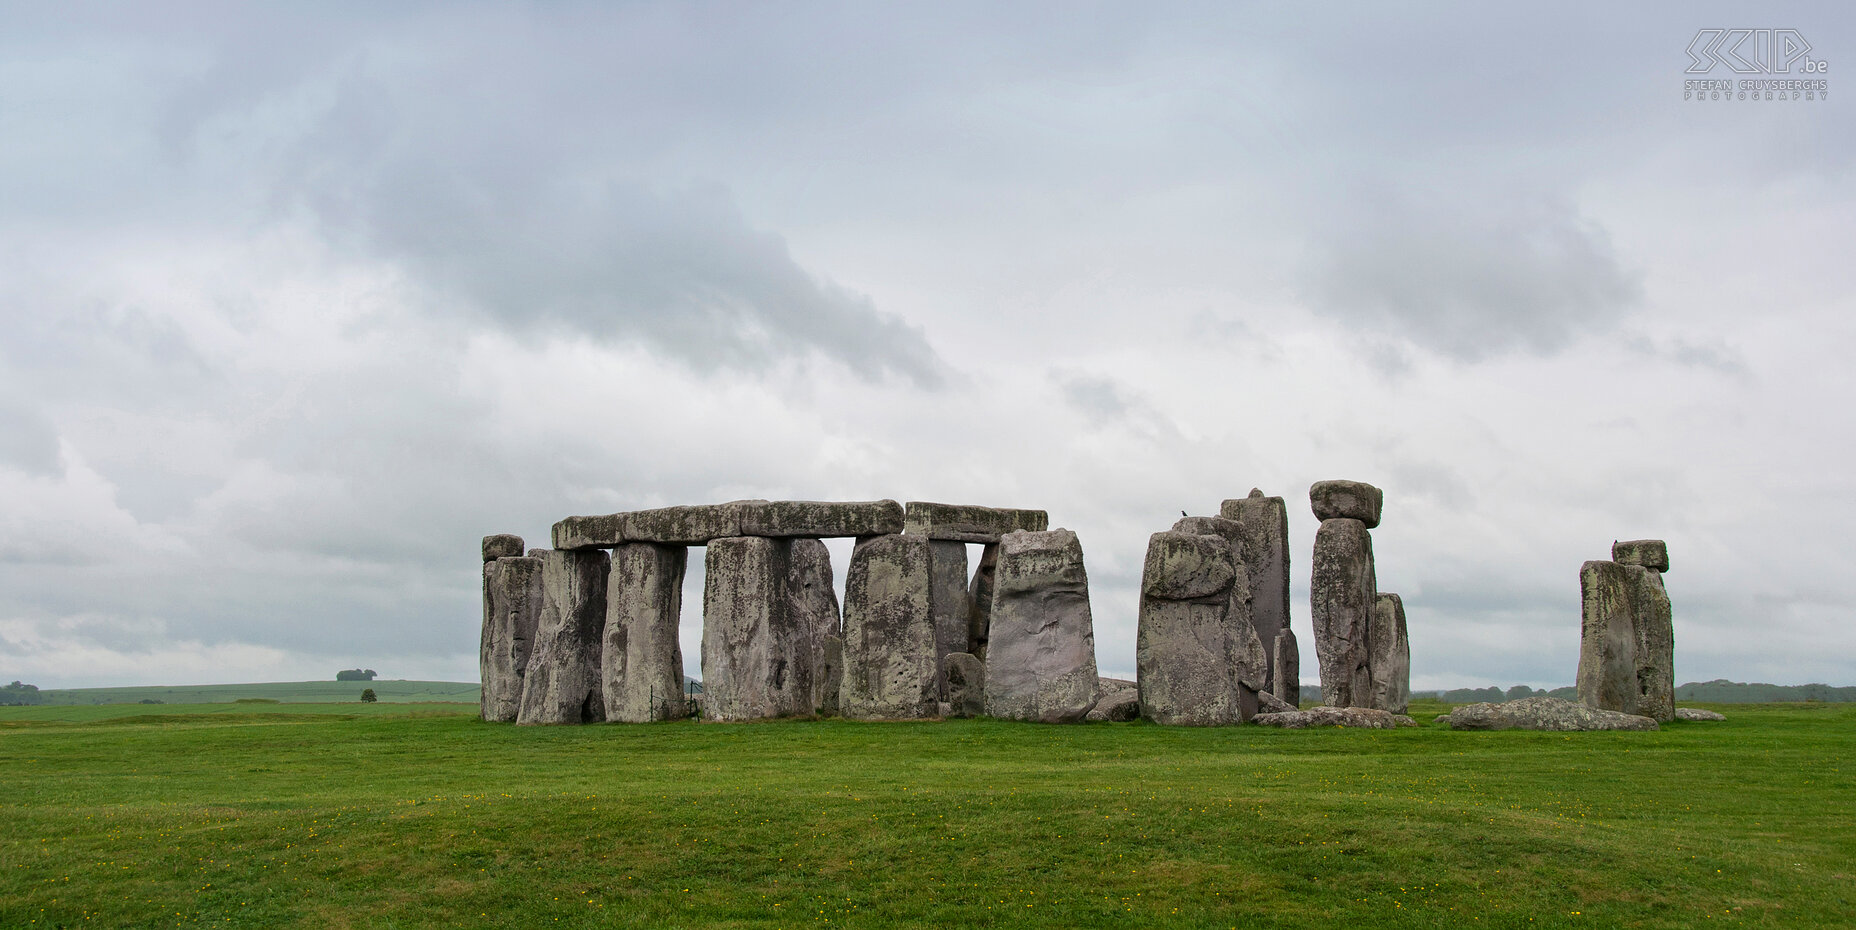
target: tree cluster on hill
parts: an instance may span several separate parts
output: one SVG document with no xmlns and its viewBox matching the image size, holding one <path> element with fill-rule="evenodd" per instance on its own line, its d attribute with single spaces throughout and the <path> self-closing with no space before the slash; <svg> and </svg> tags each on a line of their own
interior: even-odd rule
<svg viewBox="0 0 1856 930">
<path fill-rule="evenodd" d="M 37 705 L 43 703 L 43 697 L 36 686 L 16 680 L 0 689 L 0 705 Z"/>
<path fill-rule="evenodd" d="M 336 681 L 371 681 L 378 675 L 373 669 L 351 669 L 339 671 L 336 677 Z"/>
<path fill-rule="evenodd" d="M 1856 686 L 1836 687 L 1815 683 L 1792 686 L 1784 686 L 1762 683 L 1739 683 L 1721 679 L 1706 682 L 1683 684 L 1676 689 L 1677 700 L 1722 703 L 1814 702 L 1856 702 Z"/>
</svg>

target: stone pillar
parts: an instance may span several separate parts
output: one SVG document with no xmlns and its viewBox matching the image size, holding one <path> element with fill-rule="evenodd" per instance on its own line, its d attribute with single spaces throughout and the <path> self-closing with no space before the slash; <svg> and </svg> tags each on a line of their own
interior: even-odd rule
<svg viewBox="0 0 1856 930">
<path fill-rule="evenodd" d="M 948 701 L 951 707 L 950 713 L 957 717 L 974 717 L 984 713 L 985 676 L 983 661 L 968 653 L 954 653 L 945 657 L 943 672 L 948 684 Z"/>
<path fill-rule="evenodd" d="M 1097 697 L 1097 676 L 1087 578 L 1081 546 L 1074 532 L 1060 529 L 1042 532 L 1015 532 L 1003 536 L 999 544 L 985 660 L 987 715 L 1001 718 L 1047 722 L 1075 722 L 1085 717 Z"/>
<path fill-rule="evenodd" d="M 836 675 L 841 668 L 841 658 L 834 662 L 826 656 L 827 640 L 842 635 L 841 610 L 833 585 L 833 573 L 829 550 L 823 542 L 814 538 L 798 538 L 791 541 L 788 581 L 794 623 L 804 636 L 809 656 L 810 704 L 807 713 L 822 713 L 827 705 L 827 691 L 835 692 L 838 686 Z M 835 693 L 831 698 L 835 708 Z"/>
<path fill-rule="evenodd" d="M 1151 536 L 1144 567 L 1137 637 L 1137 678 L 1142 716 L 1160 724 L 1209 726 L 1242 723 L 1237 674 L 1232 662 L 1231 633 L 1227 624 L 1237 567 L 1235 548 L 1219 536 L 1164 531 Z"/>
<path fill-rule="evenodd" d="M 1283 497 L 1267 497 L 1258 489 L 1252 489 L 1246 498 L 1227 500 L 1221 504 L 1221 517 L 1238 523 L 1240 556 L 1247 574 L 1252 595 L 1252 623 L 1268 654 L 1268 664 L 1263 689 L 1282 697 L 1282 686 L 1279 676 L 1275 645 L 1281 633 L 1290 629 L 1291 619 L 1290 594 L 1290 560 L 1286 503 Z M 1291 669 L 1290 675 L 1299 681 L 1299 670 Z M 1288 647 L 1294 649 L 1293 633 Z M 1293 689 L 1299 694 L 1299 684 Z"/>
<path fill-rule="evenodd" d="M 1233 561 L 1233 580 L 1224 617 L 1227 640 L 1227 661 L 1238 683 L 1240 704 L 1246 709 L 1242 718 L 1245 722 L 1256 713 L 1257 693 L 1264 690 L 1268 678 L 1269 656 L 1254 621 L 1253 594 L 1247 566 L 1243 559 L 1243 529 L 1236 521 L 1218 517 L 1188 517 L 1176 521 L 1172 531 L 1214 537 L 1224 542 L 1230 549 Z"/>
<path fill-rule="evenodd" d="M 680 719 L 686 716 L 683 667 L 678 631 L 687 555 L 686 547 L 645 543 L 624 543 L 614 548 L 607 588 L 607 612 L 602 661 L 602 686 L 607 721 L 644 722 Z"/>
<path fill-rule="evenodd" d="M 1637 705 L 1636 660 L 1637 636 L 1632 607 L 1632 583 L 1628 567 L 1609 561 L 1588 561 L 1582 565 L 1580 576 L 1582 616 L 1581 649 L 1576 684 L 1580 701 L 1590 708 L 1635 714 Z"/>
<path fill-rule="evenodd" d="M 480 647 L 481 715 L 485 721 L 514 722 L 519 714 L 525 676 L 543 606 L 542 559 L 517 556 L 503 557 L 484 563 L 484 613 Z M 519 539 L 515 551 L 522 552 Z"/>
<path fill-rule="evenodd" d="M 844 650 L 844 642 L 841 635 L 834 634 L 824 638 L 820 665 L 815 670 L 815 679 L 822 681 L 819 692 L 818 713 L 824 716 L 839 716 Z"/>
<path fill-rule="evenodd" d="M 973 574 L 968 597 L 968 625 L 967 652 L 984 661 L 987 654 L 999 544 L 994 542 L 984 545 L 979 563 Z"/>
<path fill-rule="evenodd" d="M 1635 673 L 1637 689 L 1637 714 L 1665 723 L 1675 720 L 1673 665 L 1673 632 L 1672 609 L 1660 572 L 1646 566 L 1626 565 L 1633 615 L 1636 627 Z"/>
<path fill-rule="evenodd" d="M 1291 629 L 1285 627 L 1279 632 L 1272 650 L 1272 666 L 1275 677 L 1275 686 L 1272 692 L 1277 698 L 1293 706 L 1299 706 L 1300 700 L 1299 677 L 1299 647 L 1296 638 Z"/>
<path fill-rule="evenodd" d="M 704 622 L 701 659 L 703 672 L 702 718 L 706 721 L 756 720 L 811 713 L 810 646 L 792 615 L 789 587 L 790 540 L 770 537 L 726 537 L 709 540 L 705 561 Z"/>
<path fill-rule="evenodd" d="M 1395 593 L 1379 593 L 1376 598 L 1368 635 L 1369 670 L 1371 679 L 1370 707 L 1396 714 L 1405 714 L 1409 704 L 1409 646 L 1405 614 L 1401 598 Z"/>
<path fill-rule="evenodd" d="M 1312 554 L 1311 607 L 1323 702 L 1330 707 L 1366 706 L 1370 696 L 1371 682 L 1367 655 L 1370 615 L 1376 601 L 1376 584 L 1370 536 L 1362 520 L 1336 518 L 1323 520 L 1317 533 Z"/>
<path fill-rule="evenodd" d="M 935 617 L 931 614 L 931 539 L 897 534 L 859 538 L 847 574 L 844 628 L 844 662 L 838 712 L 848 719 L 909 719 L 935 716 L 938 702 Z"/>
<path fill-rule="evenodd" d="M 948 693 L 944 664 L 947 655 L 967 652 L 969 647 L 968 568 L 965 542 L 932 539 L 929 550 L 930 612 L 933 619 L 935 641 L 936 691 L 939 698 L 945 699 Z"/>
<path fill-rule="evenodd" d="M 542 560 L 544 600 L 524 683 L 517 724 L 578 724 L 604 721 L 605 706 L 602 691 L 602 643 L 607 607 L 606 587 L 610 568 L 610 555 L 603 549 L 549 550 Z"/>
</svg>

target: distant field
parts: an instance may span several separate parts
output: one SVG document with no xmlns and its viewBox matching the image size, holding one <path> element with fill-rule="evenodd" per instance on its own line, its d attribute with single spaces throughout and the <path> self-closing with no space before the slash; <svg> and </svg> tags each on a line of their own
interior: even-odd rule
<svg viewBox="0 0 1856 930">
<path fill-rule="evenodd" d="M 372 688 L 380 702 L 456 702 L 476 704 L 480 701 L 478 683 L 401 680 L 346 681 L 322 681 L 68 689 L 41 691 L 43 705 L 135 704 L 145 700 L 159 701 L 165 704 L 199 704 L 233 702 L 242 699 L 266 699 L 284 702 L 331 702 L 358 701 L 363 690 Z"/>
<path fill-rule="evenodd" d="M 1856 706 L 1823 704 L 1724 707 L 1726 724 L 1675 723 L 1658 733 L 1455 733 L 1436 726 L 1397 731 L 1160 728 L 1142 723 L 1044 726 L 985 720 L 881 724 L 836 721 L 531 728 L 486 724 L 458 704 L 0 707 L 0 927 L 781 927 L 826 923 L 856 927 L 1686 927 L 1719 924 L 1846 928 L 1856 921 Z M 1444 705 L 1418 706 L 1414 715 L 1426 721 Z"/>
</svg>

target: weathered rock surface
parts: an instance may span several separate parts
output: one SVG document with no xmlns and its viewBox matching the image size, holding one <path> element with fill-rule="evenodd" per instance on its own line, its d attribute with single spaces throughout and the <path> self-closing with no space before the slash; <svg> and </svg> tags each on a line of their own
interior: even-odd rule
<svg viewBox="0 0 1856 930">
<path fill-rule="evenodd" d="M 982 715 L 985 711 L 984 697 L 985 691 L 985 671 L 983 662 L 977 657 L 970 654 L 956 652 L 943 657 L 943 670 L 947 683 L 949 716 L 970 717 Z"/>
<path fill-rule="evenodd" d="M 705 545 L 714 540 L 742 536 L 741 520 L 744 503 L 766 503 L 739 501 L 720 504 L 675 506 L 620 514 L 620 527 L 624 540 L 683 545 Z"/>
<path fill-rule="evenodd" d="M 1376 598 L 1368 635 L 1368 656 L 1371 687 L 1369 706 L 1397 714 L 1406 712 L 1409 704 L 1409 683 L 1410 655 L 1405 613 L 1400 596 L 1393 593 L 1379 593 Z"/>
<path fill-rule="evenodd" d="M 1674 650 L 1672 608 L 1659 572 L 1643 566 L 1624 565 L 1636 634 L 1635 653 L 1636 705 L 1633 712 L 1663 722 L 1673 721 L 1675 713 L 1673 659 Z"/>
<path fill-rule="evenodd" d="M 944 662 L 947 655 L 968 652 L 969 619 L 968 588 L 969 583 L 966 544 L 958 541 L 937 540 L 930 537 L 929 552 L 929 581 L 930 611 L 934 628 L 937 694 L 946 699 L 947 691 Z"/>
<path fill-rule="evenodd" d="M 745 721 L 811 713 L 813 709 L 809 638 L 792 614 L 788 585 L 791 544 L 788 540 L 764 537 L 727 537 L 711 540 L 706 553 L 702 653 L 703 684 L 702 715 L 705 721 Z"/>
<path fill-rule="evenodd" d="M 480 645 L 481 715 L 486 722 L 513 722 L 518 718 L 526 671 L 543 606 L 542 564 L 540 559 L 506 555 L 486 564 L 483 584 L 484 614 Z"/>
<path fill-rule="evenodd" d="M 553 548 L 571 550 L 594 548 L 612 548 L 626 541 L 623 526 L 627 514 L 616 513 L 601 515 L 569 516 L 555 523 L 550 531 Z"/>
<path fill-rule="evenodd" d="M 1634 714 L 1637 708 L 1637 635 L 1633 613 L 1631 568 L 1610 561 L 1587 561 L 1582 566 L 1580 576 L 1582 612 L 1581 649 L 1576 681 L 1580 702 L 1590 708 Z M 1646 570 L 1634 567 L 1640 573 Z"/>
<path fill-rule="evenodd" d="M 1297 705 L 1287 702 L 1268 692 L 1263 692 L 1258 695 L 1260 713 L 1277 713 L 1298 711 Z"/>
<path fill-rule="evenodd" d="M 1330 707 L 1364 706 L 1370 699 L 1371 680 L 1367 653 L 1371 613 L 1377 598 L 1371 538 L 1364 523 L 1352 518 L 1333 518 L 1322 521 L 1313 546 L 1310 601 L 1323 700 Z"/>
<path fill-rule="evenodd" d="M 1190 600 L 1215 596 L 1229 590 L 1236 568 L 1235 548 L 1220 538 L 1176 532 L 1164 532 L 1151 535 L 1144 566 L 1142 592 L 1145 597 L 1172 600 Z"/>
<path fill-rule="evenodd" d="M 543 604 L 523 685 L 523 694 L 517 718 L 517 724 L 578 724 L 604 721 L 605 708 L 602 690 L 602 647 L 607 605 L 606 588 L 610 567 L 610 555 L 602 549 L 575 550 L 550 550 L 542 560 Z"/>
<path fill-rule="evenodd" d="M 1204 726 L 1231 725 L 1242 721 L 1237 672 L 1232 661 L 1235 648 L 1228 620 L 1232 605 L 1232 589 L 1236 575 L 1235 546 L 1218 537 L 1164 531 L 1151 536 L 1144 568 L 1137 634 L 1137 676 L 1142 715 L 1159 724 Z"/>
<path fill-rule="evenodd" d="M 1252 622 L 1262 643 L 1272 648 L 1280 633 L 1290 628 L 1290 560 L 1288 542 L 1287 508 L 1283 497 L 1266 497 L 1259 489 L 1253 489 L 1248 497 L 1223 501 L 1220 515 L 1239 524 L 1240 558 L 1246 570 L 1252 595 Z M 1264 690 L 1283 695 L 1275 651 L 1271 648 Z M 1299 680 L 1299 669 L 1291 668 L 1290 676 Z"/>
<path fill-rule="evenodd" d="M 1274 686 L 1270 693 L 1288 705 L 1297 706 L 1300 701 L 1299 674 L 1299 646 L 1292 629 L 1285 626 L 1278 632 L 1272 652 L 1272 670 L 1274 677 Z"/>
<path fill-rule="evenodd" d="M 974 571 L 968 594 L 968 646 L 967 651 L 984 661 L 987 649 L 999 544 L 991 542 L 983 547 L 980 562 Z"/>
<path fill-rule="evenodd" d="M 1409 716 L 1393 714 L 1373 708 L 1324 706 L 1303 710 L 1259 714 L 1251 721 L 1260 725 L 1292 729 L 1324 727 L 1332 726 L 1383 729 L 1416 726 L 1416 722 Z"/>
<path fill-rule="evenodd" d="M 839 714 L 843 664 L 844 644 L 841 635 L 833 634 L 824 638 L 820 665 L 814 670 L 815 678 L 822 679 L 823 683 L 819 691 L 818 705 L 820 715 L 835 716 Z"/>
<path fill-rule="evenodd" d="M 1138 691 L 1129 689 L 1103 694 L 1086 716 L 1086 720 L 1095 721 L 1125 722 L 1137 719 L 1140 715 L 1141 704 Z"/>
<path fill-rule="evenodd" d="M 1362 482 L 1339 480 L 1317 481 L 1310 489 L 1311 506 L 1318 520 L 1345 519 L 1359 520 L 1368 529 L 1376 527 L 1380 521 L 1384 494 L 1379 488 Z"/>
<path fill-rule="evenodd" d="M 1660 572 L 1667 572 L 1669 568 L 1669 557 L 1665 540 L 1646 539 L 1618 542 L 1614 542 L 1612 548 L 1612 560 L 1624 565 L 1639 565 Z"/>
<path fill-rule="evenodd" d="M 1081 545 L 1072 531 L 1059 529 L 1042 532 L 1013 532 L 1000 538 L 991 604 L 991 619 L 985 657 L 987 714 L 999 718 L 1056 723 L 1080 721 L 1095 703 L 1097 672 L 1087 578 Z"/>
<path fill-rule="evenodd" d="M 833 572 L 828 547 L 816 538 L 798 538 L 790 540 L 788 574 L 788 594 L 793 623 L 805 639 L 804 645 L 811 653 L 812 709 L 822 713 L 826 705 L 826 691 L 837 687 L 836 672 L 842 669 L 841 652 L 837 664 L 831 664 L 826 654 L 827 637 L 842 637 L 842 620 L 840 607 L 833 584 Z"/>
<path fill-rule="evenodd" d="M 1723 721 L 1727 718 L 1719 713 L 1702 709 L 1677 707 L 1675 711 L 1675 719 L 1687 721 Z"/>
<path fill-rule="evenodd" d="M 1453 708 L 1448 716 L 1452 730 L 1491 730 L 1514 729 L 1557 731 L 1625 730 L 1659 730 L 1657 722 L 1649 717 L 1597 709 L 1558 698 L 1541 696 L 1500 703 L 1478 703 Z"/>
<path fill-rule="evenodd" d="M 905 504 L 904 532 L 910 535 L 923 535 L 934 539 L 976 543 L 996 543 L 1003 534 L 1018 531 L 1039 532 L 1048 529 L 1048 514 L 1041 510 L 1012 509 L 913 501 Z"/>
<path fill-rule="evenodd" d="M 1242 545 L 1241 526 L 1235 521 L 1221 517 L 1203 516 L 1184 516 L 1173 524 L 1172 532 L 1203 536 L 1213 536 L 1221 538 L 1233 547 L 1234 556 L 1241 565 Z"/>
<path fill-rule="evenodd" d="M 614 547 L 608 579 L 606 617 L 602 655 L 605 720 L 615 722 L 648 722 L 686 718 L 683 664 L 678 632 L 687 553 L 684 547 L 630 542 Z"/>
<path fill-rule="evenodd" d="M 499 558 L 518 557 L 523 556 L 525 543 L 521 536 L 510 534 L 494 534 L 482 538 L 482 561 L 491 562 Z"/>
<path fill-rule="evenodd" d="M 813 538 L 828 537 L 855 537 L 901 533 L 903 526 L 903 506 L 892 500 L 859 502 L 780 501 L 738 503 L 741 535 L 753 536 Z"/>
<path fill-rule="evenodd" d="M 895 534 L 858 539 L 847 575 L 844 627 L 845 654 L 839 713 L 847 719 L 909 719 L 935 716 L 938 695 L 936 684 L 938 661 L 930 595 L 930 538 Z"/>
</svg>

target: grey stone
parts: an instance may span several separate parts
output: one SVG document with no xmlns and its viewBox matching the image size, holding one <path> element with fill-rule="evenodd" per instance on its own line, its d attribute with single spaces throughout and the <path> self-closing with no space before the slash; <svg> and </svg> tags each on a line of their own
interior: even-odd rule
<svg viewBox="0 0 1856 930">
<path fill-rule="evenodd" d="M 617 513 L 603 515 L 569 516 L 553 524 L 551 534 L 553 548 L 572 550 L 595 548 L 612 548 L 626 541 L 623 526 L 626 514 Z"/>
<path fill-rule="evenodd" d="M 804 648 L 810 652 L 811 709 L 821 713 L 826 705 L 826 691 L 837 687 L 835 672 L 842 669 L 842 653 L 835 664 L 829 663 L 825 653 L 827 637 L 842 637 L 842 621 L 840 607 L 833 584 L 833 572 L 828 547 L 816 538 L 797 538 L 790 541 L 788 575 L 789 608 L 795 626 L 804 638 Z"/>
<path fill-rule="evenodd" d="M 1003 534 L 1018 531 L 1038 532 L 1048 529 L 1048 517 L 1045 511 L 997 508 L 912 501 L 905 505 L 904 532 L 911 535 L 923 535 L 935 539 L 975 543 L 996 543 Z"/>
<path fill-rule="evenodd" d="M 969 631 L 968 574 L 966 543 L 934 539 L 930 537 L 929 553 L 930 613 L 933 619 L 937 675 L 936 680 L 937 694 L 947 697 L 944 660 L 948 654 L 967 652 Z"/>
<path fill-rule="evenodd" d="M 1204 536 L 1215 536 L 1223 539 L 1232 546 L 1235 554 L 1241 560 L 1241 549 L 1242 543 L 1241 526 L 1235 521 L 1221 517 L 1203 516 L 1184 516 L 1173 524 L 1172 532 Z"/>
<path fill-rule="evenodd" d="M 1133 680 L 1099 676 L 1097 688 L 1099 694 L 1110 694 L 1125 690 L 1138 690 L 1138 682 Z"/>
<path fill-rule="evenodd" d="M 614 547 L 607 585 L 606 619 L 602 655 L 605 720 L 616 722 L 650 722 L 686 718 L 682 653 L 678 633 L 687 556 L 685 547 L 628 542 Z"/>
<path fill-rule="evenodd" d="M 1659 730 L 1657 722 L 1649 717 L 1593 708 L 1559 698 L 1540 696 L 1499 703 L 1478 703 L 1453 708 L 1448 716 L 1451 730 L 1492 730 L 1515 729 L 1557 731 L 1624 730 Z"/>
<path fill-rule="evenodd" d="M 1340 727 L 1386 729 L 1417 726 L 1413 718 L 1372 708 L 1324 706 L 1303 710 L 1259 714 L 1251 721 L 1260 725 L 1290 729 L 1329 727 Z"/>
<path fill-rule="evenodd" d="M 1299 706 L 1300 701 L 1299 672 L 1299 649 L 1297 640 L 1291 628 L 1285 627 L 1277 633 L 1272 652 L 1272 669 L 1274 677 L 1274 686 L 1271 693 L 1281 701 L 1292 706 Z"/>
<path fill-rule="evenodd" d="M 494 722 L 514 722 L 519 714 L 524 680 L 543 605 L 542 563 L 539 558 L 501 557 L 484 565 L 484 615 L 480 646 L 481 715 L 484 720 Z"/>
<path fill-rule="evenodd" d="M 893 500 L 863 502 L 778 501 L 738 503 L 740 534 L 750 536 L 816 538 L 825 537 L 855 537 L 901 533 L 903 526 L 902 506 Z"/>
<path fill-rule="evenodd" d="M 1262 690 L 1267 677 L 1268 655 L 1252 621 L 1252 596 L 1245 567 L 1240 562 L 1235 566 L 1232 585 L 1228 592 L 1225 619 L 1229 662 L 1240 688 L 1240 697 L 1246 693 L 1251 696 L 1246 699 L 1251 714 L 1255 712 L 1255 694 Z"/>
<path fill-rule="evenodd" d="M 721 504 L 676 506 L 619 514 L 624 540 L 685 545 L 705 545 L 714 540 L 742 536 L 741 523 L 743 505 L 764 502 L 739 501 Z"/>
<path fill-rule="evenodd" d="M 945 656 L 943 660 L 943 670 L 947 683 L 948 702 L 951 706 L 950 715 L 960 717 L 974 717 L 985 713 L 985 664 L 973 654 L 956 652 Z"/>
<path fill-rule="evenodd" d="M 1723 721 L 1727 718 L 1719 713 L 1702 709 L 1678 707 L 1675 711 L 1675 719 L 1679 720 L 1696 722 L 1709 721 Z"/>
<path fill-rule="evenodd" d="M 702 653 L 703 684 L 702 714 L 704 721 L 742 721 L 808 714 L 813 710 L 809 639 L 793 617 L 788 587 L 791 544 L 788 540 L 764 537 L 726 537 L 711 540 L 706 553 Z"/>
<path fill-rule="evenodd" d="M 1013 532 L 1000 539 L 985 656 L 987 715 L 1000 718 L 1055 723 L 1080 721 L 1095 703 L 1097 672 L 1087 578 L 1081 545 L 1072 531 L 1060 529 L 1043 532 Z"/>
<path fill-rule="evenodd" d="M 1151 536 L 1144 568 L 1137 632 L 1137 676 L 1142 716 L 1159 724 L 1204 726 L 1231 725 L 1242 721 L 1229 618 L 1236 570 L 1234 547 L 1218 537 L 1164 531 Z M 1178 593 L 1185 597 L 1169 597 L 1159 592 Z M 1214 588 L 1209 580 L 1223 582 Z"/>
<path fill-rule="evenodd" d="M 966 651 L 985 661 L 988 641 L 999 545 L 991 542 L 983 547 L 980 561 L 974 572 L 968 594 L 968 647 Z"/>
<path fill-rule="evenodd" d="M 1188 600 L 1218 596 L 1230 588 L 1236 569 L 1235 548 L 1218 538 L 1177 532 L 1164 532 L 1151 535 L 1144 566 L 1142 589 L 1143 597 L 1173 600 Z"/>
<path fill-rule="evenodd" d="M 1368 658 L 1371 687 L 1369 706 L 1399 714 L 1408 710 L 1410 658 L 1406 618 L 1401 598 L 1395 593 L 1378 593 L 1368 630 Z"/>
<path fill-rule="evenodd" d="M 1582 624 L 1580 658 L 1575 683 L 1580 701 L 1589 708 L 1635 714 L 1637 707 L 1637 637 L 1632 601 L 1633 586 L 1630 569 L 1615 562 L 1587 561 L 1582 566 L 1580 574 Z"/>
<path fill-rule="evenodd" d="M 1123 690 L 1105 694 L 1100 698 L 1086 716 L 1086 720 L 1095 721 L 1124 722 L 1135 720 L 1140 716 L 1141 704 L 1137 690 Z"/>
<path fill-rule="evenodd" d="M 610 569 L 610 555 L 602 549 L 575 550 L 550 550 L 542 560 L 543 605 L 524 681 L 523 694 L 517 718 L 517 724 L 574 724 L 603 722 L 605 709 L 602 688 L 603 632 L 607 608 L 606 586 Z"/>
<path fill-rule="evenodd" d="M 1323 702 L 1331 707 L 1364 706 L 1370 698 L 1371 682 L 1367 658 L 1370 616 L 1377 597 L 1371 538 L 1364 523 L 1352 518 L 1335 518 L 1322 521 L 1313 545 L 1310 599 Z"/>
<path fill-rule="evenodd" d="M 1291 616 L 1287 508 L 1283 497 L 1266 497 L 1259 489 L 1253 489 L 1248 497 L 1223 501 L 1220 510 L 1221 516 L 1238 524 L 1241 542 L 1239 555 L 1247 573 L 1252 596 L 1252 622 L 1262 643 L 1271 648 L 1264 689 L 1280 696 L 1284 694 L 1274 647 L 1280 633 L 1290 628 Z M 1299 669 L 1292 667 L 1289 672 L 1292 686 L 1299 677 Z"/>
<path fill-rule="evenodd" d="M 510 534 L 494 534 L 482 538 L 482 562 L 492 562 L 499 558 L 518 557 L 523 556 L 525 544 L 521 536 Z"/>
<path fill-rule="evenodd" d="M 822 656 L 819 666 L 814 670 L 815 678 L 822 680 L 818 702 L 819 713 L 824 716 L 835 716 L 839 715 L 844 649 L 844 642 L 841 635 L 833 634 L 823 638 Z"/>
<path fill-rule="evenodd" d="M 1645 539 L 1619 542 L 1614 541 L 1612 548 L 1612 560 L 1621 564 L 1642 566 L 1665 574 L 1669 569 L 1669 557 L 1665 540 Z"/>
<path fill-rule="evenodd" d="M 895 534 L 860 538 L 855 546 L 847 576 L 844 624 L 844 665 L 839 712 L 847 719 L 909 719 L 935 716 L 938 695 L 936 685 L 937 665 L 934 621 L 930 611 L 930 540 L 925 537 Z"/>
<path fill-rule="evenodd" d="M 1624 567 L 1630 594 L 1631 612 L 1636 634 L 1635 653 L 1636 706 L 1633 712 L 1665 723 L 1674 719 L 1673 624 L 1671 605 L 1660 573 L 1648 567 L 1628 564 Z"/>
<path fill-rule="evenodd" d="M 1363 482 L 1340 480 L 1317 481 L 1310 489 L 1310 501 L 1315 516 L 1324 522 L 1331 519 L 1351 519 L 1361 521 L 1367 529 L 1375 528 L 1380 522 L 1384 494 L 1379 488 Z"/>
<path fill-rule="evenodd" d="M 536 558 L 544 558 L 550 550 L 546 548 L 529 548 L 526 553 L 527 557 Z"/>
<path fill-rule="evenodd" d="M 1283 700 L 1268 692 L 1263 692 L 1258 695 L 1260 713 L 1271 713 L 1292 712 L 1300 709 L 1295 705 Z"/>
</svg>

